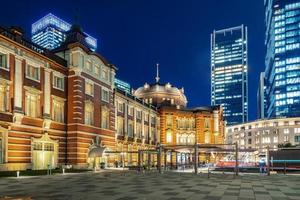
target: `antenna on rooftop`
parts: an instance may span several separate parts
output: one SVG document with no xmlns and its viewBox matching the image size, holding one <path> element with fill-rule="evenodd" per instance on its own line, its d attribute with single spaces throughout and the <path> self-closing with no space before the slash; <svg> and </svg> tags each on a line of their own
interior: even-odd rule
<svg viewBox="0 0 300 200">
<path fill-rule="evenodd" d="M 158 83 L 160 79 L 159 74 L 159 63 L 157 63 L 156 66 L 157 67 L 156 72 L 156 77 L 155 80 L 156 78 L 156 83 Z"/>
</svg>

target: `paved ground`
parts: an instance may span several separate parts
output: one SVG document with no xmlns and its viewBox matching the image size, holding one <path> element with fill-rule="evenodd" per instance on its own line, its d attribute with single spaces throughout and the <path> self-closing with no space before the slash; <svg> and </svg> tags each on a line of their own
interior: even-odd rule
<svg viewBox="0 0 300 200">
<path fill-rule="evenodd" d="M 269 177 L 265 176 L 250 175 L 242 176 L 235 178 L 231 175 L 213 175 L 208 179 L 206 174 L 195 176 L 194 174 L 182 173 L 173 173 L 159 174 L 155 173 L 143 174 L 138 174 L 135 172 L 123 172 L 117 171 L 115 172 L 87 173 L 36 177 L 18 178 L 0 178 L 0 199 L 5 196 L 18 197 L 30 196 L 33 199 L 99 199 L 120 200 L 124 199 L 133 200 L 137 199 L 152 200 L 168 199 L 172 200 L 187 199 L 233 200 L 238 199 L 259 199 L 263 200 L 274 199 L 300 199 L 300 176 L 288 176 L 278 175 Z"/>
</svg>

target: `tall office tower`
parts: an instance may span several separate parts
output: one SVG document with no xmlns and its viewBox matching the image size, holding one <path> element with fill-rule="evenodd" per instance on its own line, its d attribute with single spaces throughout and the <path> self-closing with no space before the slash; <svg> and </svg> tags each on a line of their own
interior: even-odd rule
<svg viewBox="0 0 300 200">
<path fill-rule="evenodd" d="M 300 38 L 300 0 L 265 0 L 265 16 L 266 32 L 265 36 L 266 54 L 265 63 L 266 67 L 265 71 L 267 107 L 266 117 L 270 118 L 281 117 L 287 117 L 300 116 Z"/>
<path fill-rule="evenodd" d="M 266 92 L 265 80 L 265 76 L 264 72 L 261 72 L 260 75 L 259 83 L 258 87 L 257 96 L 257 109 L 258 119 L 263 119 L 265 118 L 266 108 L 267 103 L 266 102 L 266 96 L 265 92 Z"/>
<path fill-rule="evenodd" d="M 65 41 L 66 37 L 66 33 L 70 30 L 71 26 L 72 25 L 68 23 L 54 15 L 50 13 L 48 14 L 32 24 L 32 30 L 31 28 L 32 36 L 32 42 L 33 42 L 47 49 L 51 50 L 56 48 L 61 45 L 62 42 Z M 87 44 L 93 52 L 97 49 L 97 40 L 86 33 L 83 33 L 87 36 L 85 40 Z"/>
<path fill-rule="evenodd" d="M 116 88 L 125 92 L 129 94 L 131 94 L 131 88 L 130 84 L 126 82 L 119 79 L 115 78 L 114 82 L 115 88 Z"/>
<path fill-rule="evenodd" d="M 242 25 L 236 27 L 215 31 L 211 35 L 211 101 L 212 105 L 222 105 L 224 110 L 224 117 L 228 124 L 231 125 L 248 121 L 248 96 L 247 59 L 247 27 Z"/>
</svg>

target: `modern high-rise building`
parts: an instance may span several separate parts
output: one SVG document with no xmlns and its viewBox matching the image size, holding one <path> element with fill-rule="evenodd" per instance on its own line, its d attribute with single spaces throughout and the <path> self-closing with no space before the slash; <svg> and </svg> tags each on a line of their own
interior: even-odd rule
<svg viewBox="0 0 300 200">
<path fill-rule="evenodd" d="M 247 27 L 242 25 L 236 27 L 215 31 L 211 35 L 211 105 L 222 105 L 224 110 L 224 116 L 227 124 L 232 125 L 248 121 L 248 84 L 247 69 L 248 65 L 247 52 Z"/>
<path fill-rule="evenodd" d="M 131 94 L 131 88 L 130 84 L 126 82 L 119 79 L 115 78 L 114 82 L 115 88 L 116 88 L 125 92 L 129 94 Z"/>
<path fill-rule="evenodd" d="M 266 93 L 265 95 L 266 89 L 265 80 L 265 76 L 264 72 L 261 72 L 260 75 L 258 88 L 257 93 L 257 109 L 258 119 L 263 119 L 265 118 L 266 108 Z"/>
<path fill-rule="evenodd" d="M 66 32 L 70 31 L 71 26 L 72 25 L 68 23 L 54 15 L 50 13 L 48 14 L 32 24 L 32 30 L 31 28 L 32 36 L 32 42 L 33 42 L 47 49 L 51 50 L 56 48 L 62 44 L 62 42 L 64 42 L 66 38 Z M 86 33 L 84 33 L 86 36 L 85 41 L 88 45 L 91 50 L 94 51 L 97 49 L 97 39 L 94 38 Z"/>
<path fill-rule="evenodd" d="M 266 54 L 265 63 L 266 67 L 265 71 L 267 108 L 266 113 L 266 118 L 285 117 L 291 117 L 300 116 L 300 0 L 265 0 L 265 16 L 266 32 L 265 36 Z"/>
</svg>

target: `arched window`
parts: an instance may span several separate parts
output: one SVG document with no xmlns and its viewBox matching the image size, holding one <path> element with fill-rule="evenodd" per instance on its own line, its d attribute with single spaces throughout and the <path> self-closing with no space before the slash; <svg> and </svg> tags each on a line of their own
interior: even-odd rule
<svg viewBox="0 0 300 200">
<path fill-rule="evenodd" d="M 93 125 L 94 123 L 94 107 L 92 102 L 88 101 L 86 101 L 85 104 L 85 124 L 89 125 Z"/>
</svg>

